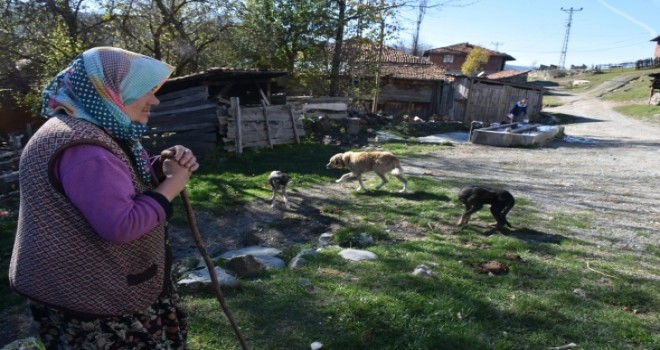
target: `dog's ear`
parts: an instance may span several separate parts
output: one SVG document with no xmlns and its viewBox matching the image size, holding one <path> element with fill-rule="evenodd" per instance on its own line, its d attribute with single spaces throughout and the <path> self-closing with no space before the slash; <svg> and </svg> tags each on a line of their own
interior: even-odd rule
<svg viewBox="0 0 660 350">
<path fill-rule="evenodd" d="M 332 164 L 336 166 L 341 164 L 342 159 L 342 155 L 340 152 L 332 157 L 330 161 L 331 163 Z"/>
</svg>

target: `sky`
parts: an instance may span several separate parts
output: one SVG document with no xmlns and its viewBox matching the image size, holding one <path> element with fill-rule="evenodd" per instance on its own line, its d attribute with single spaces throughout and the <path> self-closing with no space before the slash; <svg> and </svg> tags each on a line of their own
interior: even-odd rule
<svg viewBox="0 0 660 350">
<path fill-rule="evenodd" d="M 424 18 L 420 33 L 420 43 L 425 50 L 466 42 L 508 54 L 516 59 L 506 64 L 520 66 L 559 65 L 569 16 L 569 9 L 574 8 L 566 52 L 565 67 L 584 64 L 588 66 L 600 64 L 632 62 L 641 58 L 653 58 L 656 42 L 649 41 L 660 35 L 660 0 L 473 0 L 463 0 L 465 6 L 457 7 L 445 6 L 439 9 L 429 9 Z M 399 24 L 407 28 L 399 40 L 410 45 L 416 14 L 412 11 L 402 13 Z M 442 2 L 447 0 L 428 0 L 428 4 Z"/>
</svg>

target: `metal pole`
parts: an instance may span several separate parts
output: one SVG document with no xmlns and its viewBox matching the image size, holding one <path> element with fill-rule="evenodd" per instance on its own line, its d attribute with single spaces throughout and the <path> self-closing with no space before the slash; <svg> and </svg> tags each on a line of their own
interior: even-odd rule
<svg viewBox="0 0 660 350">
<path fill-rule="evenodd" d="M 560 69 L 564 69 L 565 67 L 566 54 L 567 50 L 568 42 L 571 26 L 572 20 L 572 16 L 574 11 L 582 11 L 583 7 L 577 10 L 574 10 L 571 6 L 571 8 L 567 10 L 563 8 L 561 8 L 562 11 L 570 13 L 569 14 L 568 20 L 566 26 L 566 30 L 564 40 L 560 57 L 559 68 Z"/>
</svg>

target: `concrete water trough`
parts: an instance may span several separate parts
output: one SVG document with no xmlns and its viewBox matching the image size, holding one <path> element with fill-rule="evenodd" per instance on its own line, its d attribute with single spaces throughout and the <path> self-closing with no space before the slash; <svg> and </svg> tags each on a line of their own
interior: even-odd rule
<svg viewBox="0 0 660 350">
<path fill-rule="evenodd" d="M 563 127 L 538 124 L 512 123 L 514 124 L 495 124 L 489 127 L 471 130 L 470 139 L 472 143 L 496 146 L 523 146 L 542 145 L 552 140 L 555 136 L 563 134 Z"/>
</svg>

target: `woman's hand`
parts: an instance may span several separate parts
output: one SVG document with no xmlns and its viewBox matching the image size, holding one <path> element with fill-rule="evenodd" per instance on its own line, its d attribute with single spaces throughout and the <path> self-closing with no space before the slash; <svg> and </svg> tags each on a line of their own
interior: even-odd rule
<svg viewBox="0 0 660 350">
<path fill-rule="evenodd" d="M 162 170 L 165 178 L 155 190 L 165 196 L 168 200 L 172 201 L 185 187 L 192 173 L 198 169 L 199 165 L 196 158 L 190 150 L 182 146 L 178 145 L 167 149 L 161 152 Z"/>
<path fill-rule="evenodd" d="M 191 150 L 183 146 L 179 145 L 176 145 L 160 152 L 163 159 L 170 159 L 176 161 L 178 164 L 192 172 L 196 171 L 199 167 L 199 165 L 196 158 Z"/>
</svg>

